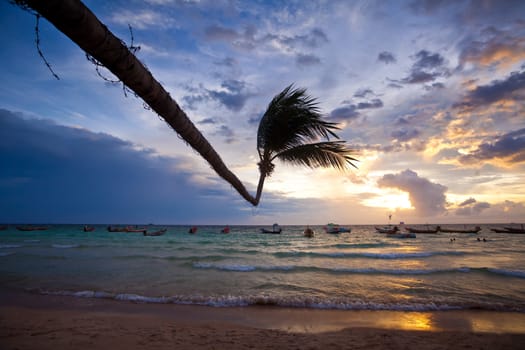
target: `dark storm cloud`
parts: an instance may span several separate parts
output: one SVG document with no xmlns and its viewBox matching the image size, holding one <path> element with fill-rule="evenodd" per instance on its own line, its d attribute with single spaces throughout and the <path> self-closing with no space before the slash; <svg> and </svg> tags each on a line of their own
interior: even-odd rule
<svg viewBox="0 0 525 350">
<path fill-rule="evenodd" d="M 321 62 L 320 58 L 314 55 L 306 54 L 300 54 L 300 53 L 296 55 L 296 63 L 300 66 L 306 66 L 319 65 Z"/>
<path fill-rule="evenodd" d="M 0 158 L 2 162 L 0 169 L 0 222 L 98 222 L 103 223 L 146 222 L 185 223 L 189 221 L 203 221 L 202 213 L 206 212 L 206 219 L 219 222 L 228 217 L 238 219 L 243 215 L 237 208 L 243 208 L 244 204 L 231 189 L 213 174 L 201 174 L 189 172 L 180 166 L 181 160 L 171 157 L 160 157 L 151 150 L 137 150 L 136 145 L 106 134 L 57 125 L 49 121 L 34 119 L 24 119 L 7 110 L 0 110 Z M 208 179 L 206 185 L 201 185 L 193 179 L 196 174 Z M 211 187 L 209 183 L 215 181 L 213 188 L 214 196 L 213 202 L 207 199 Z"/>
<path fill-rule="evenodd" d="M 355 104 L 349 104 L 335 109 L 331 111 L 328 117 L 331 120 L 335 122 L 351 121 L 354 120 L 360 116 L 360 110 L 370 109 L 374 109 L 383 107 L 383 102 L 379 99 L 373 99 L 373 100 L 362 102 Z M 349 102 L 348 100 L 344 102 Z"/>
<path fill-rule="evenodd" d="M 386 51 L 382 51 L 384 52 L 379 53 L 377 59 L 377 60 L 386 64 L 394 63 L 396 62 L 396 58 L 395 57 L 392 53 Z"/>
<path fill-rule="evenodd" d="M 464 164 L 476 164 L 482 161 L 486 161 L 494 159 L 504 159 L 507 163 L 512 164 L 525 162 L 525 128 L 505 134 L 500 137 L 493 142 L 486 142 L 479 145 L 477 149 L 468 155 L 464 155 L 459 158 L 460 162 Z"/>
<path fill-rule="evenodd" d="M 409 169 L 397 174 L 387 174 L 377 181 L 379 187 L 395 188 L 407 192 L 411 203 L 419 216 L 431 216 L 441 214 L 445 212 L 446 198 L 445 193 L 448 187 L 429 181 L 428 179 L 420 177 L 417 173 Z"/>
<path fill-rule="evenodd" d="M 521 102 L 525 99 L 525 71 L 520 72 L 513 72 L 506 80 L 496 80 L 487 85 L 477 87 L 466 95 L 462 102 L 455 105 L 455 107 L 470 108 L 482 107 L 503 100 L 513 100 Z"/>
</svg>

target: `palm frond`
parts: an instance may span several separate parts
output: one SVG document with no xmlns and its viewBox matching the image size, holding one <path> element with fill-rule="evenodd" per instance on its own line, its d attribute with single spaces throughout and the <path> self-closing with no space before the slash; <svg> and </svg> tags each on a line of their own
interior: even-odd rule
<svg viewBox="0 0 525 350">
<path fill-rule="evenodd" d="M 322 142 L 300 145 L 290 149 L 281 152 L 275 155 L 274 158 L 296 165 L 303 165 L 311 168 L 324 167 L 333 167 L 344 171 L 348 165 L 357 168 L 355 164 L 358 160 L 351 156 L 352 150 L 348 149 L 344 141 L 328 141 L 326 142 Z"/>
<path fill-rule="evenodd" d="M 305 89 L 294 89 L 293 85 L 290 85 L 272 99 L 259 125 L 257 140 L 257 146 L 260 155 L 264 151 L 274 154 L 304 143 L 314 141 L 320 138 L 338 137 L 334 131 L 339 129 L 335 123 L 331 123 L 323 120 L 319 110 L 317 101 L 313 98 L 307 95 Z"/>
</svg>

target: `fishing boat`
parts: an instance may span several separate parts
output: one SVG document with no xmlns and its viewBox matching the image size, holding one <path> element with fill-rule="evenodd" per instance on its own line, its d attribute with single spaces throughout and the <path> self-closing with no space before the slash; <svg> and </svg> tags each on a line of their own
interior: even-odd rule
<svg viewBox="0 0 525 350">
<path fill-rule="evenodd" d="M 506 233 L 521 234 L 525 234 L 525 228 L 523 224 L 522 223 L 520 228 L 512 226 L 506 226 L 502 228 L 491 228 L 491 231 L 498 233 Z"/>
<path fill-rule="evenodd" d="M 460 229 L 462 228 L 448 228 L 440 227 L 439 231 L 445 233 L 469 233 L 476 234 L 480 232 L 481 231 L 481 227 L 477 226 L 476 227 L 471 229 L 466 228 Z"/>
<path fill-rule="evenodd" d="M 437 234 L 440 230 L 440 226 L 436 226 L 433 228 L 431 228 L 427 226 L 427 229 L 416 228 L 412 227 L 406 227 L 406 230 L 411 233 L 430 234 Z"/>
<path fill-rule="evenodd" d="M 143 231 L 143 235 L 146 236 L 159 236 L 163 235 L 167 232 L 167 228 L 162 228 L 164 229 L 156 230 L 158 231 L 149 232 L 146 230 Z"/>
<path fill-rule="evenodd" d="M 274 223 L 271 230 L 265 229 L 266 228 L 261 228 L 261 233 L 268 234 L 279 234 L 282 232 L 282 228 L 276 223 Z"/>
<path fill-rule="evenodd" d="M 20 231 L 39 231 L 46 230 L 49 228 L 46 226 L 17 226 L 16 229 Z"/>
<path fill-rule="evenodd" d="M 338 224 L 330 223 L 324 227 L 325 232 L 329 234 L 339 234 L 340 232 L 340 228 Z"/>
<path fill-rule="evenodd" d="M 399 230 L 400 229 L 396 226 L 388 225 L 390 226 L 379 227 L 375 227 L 375 228 L 378 233 L 391 234 L 397 233 Z"/>
<path fill-rule="evenodd" d="M 342 227 L 338 224 L 330 223 L 324 227 L 325 232 L 329 234 L 333 234 L 346 233 L 344 232 L 349 233 L 351 232 L 351 228 Z"/>
<path fill-rule="evenodd" d="M 92 232 L 96 229 L 95 228 L 94 226 L 90 226 L 86 225 L 83 227 L 83 231 L 86 232 Z"/>
<path fill-rule="evenodd" d="M 124 232 L 133 233 L 143 233 L 147 231 L 147 229 L 142 227 L 140 227 L 134 226 L 136 227 L 131 226 L 127 226 Z"/>
<path fill-rule="evenodd" d="M 108 226 L 107 229 L 108 232 L 127 232 L 126 227 L 118 227 Z"/>
<path fill-rule="evenodd" d="M 313 231 L 308 225 L 303 232 L 303 235 L 308 238 L 310 238 L 314 237 L 315 232 Z"/>
</svg>

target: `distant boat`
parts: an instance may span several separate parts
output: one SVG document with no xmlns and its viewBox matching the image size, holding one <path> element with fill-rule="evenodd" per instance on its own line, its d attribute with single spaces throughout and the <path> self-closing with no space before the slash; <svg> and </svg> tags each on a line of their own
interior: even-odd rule
<svg viewBox="0 0 525 350">
<path fill-rule="evenodd" d="M 427 226 L 427 229 L 422 229 L 410 227 L 406 227 L 406 230 L 410 232 L 411 233 L 430 234 L 435 234 L 439 232 L 440 228 L 440 226 L 437 226 L 433 228 L 431 228 Z"/>
<path fill-rule="evenodd" d="M 37 231 L 46 230 L 49 228 L 46 226 L 17 226 L 16 229 L 20 231 Z"/>
<path fill-rule="evenodd" d="M 146 236 L 159 236 L 163 235 L 167 232 L 167 228 L 164 228 L 157 231 L 149 232 L 147 230 L 143 231 L 143 235 Z"/>
<path fill-rule="evenodd" d="M 507 226 L 503 228 L 491 228 L 491 231 L 498 233 L 506 233 L 521 234 L 525 234 L 525 228 L 523 224 L 521 224 L 521 228 L 509 226 Z"/>
<path fill-rule="evenodd" d="M 266 228 L 261 228 L 261 233 L 270 234 L 280 234 L 282 231 L 281 227 L 276 223 L 274 223 L 271 230 L 265 229 Z"/>
<path fill-rule="evenodd" d="M 5 230 L 9 229 L 8 228 L 8 225 L 0 225 L 0 231 Z"/>
<path fill-rule="evenodd" d="M 308 225 L 303 232 L 303 235 L 308 238 L 310 238 L 314 237 L 315 232 L 313 231 Z"/>
<path fill-rule="evenodd" d="M 197 232 L 197 228 L 196 226 L 192 226 L 189 230 L 188 233 L 193 234 L 195 234 Z"/>
<path fill-rule="evenodd" d="M 337 234 L 347 232 L 347 233 L 351 232 L 351 228 L 340 227 L 339 224 L 329 223 L 324 228 L 325 232 L 329 234 Z"/>
<path fill-rule="evenodd" d="M 477 226 L 476 227 L 471 229 L 465 228 L 464 229 L 458 228 L 448 228 L 440 227 L 439 231 L 445 233 L 471 233 L 475 234 L 479 233 L 480 230 L 481 232 L 481 227 Z"/>
<path fill-rule="evenodd" d="M 388 225 L 390 226 L 379 227 L 375 227 L 375 228 L 378 233 L 393 234 L 398 232 L 399 230 L 400 229 L 396 226 Z"/>
<path fill-rule="evenodd" d="M 399 232 L 395 233 L 387 234 L 386 237 L 393 238 L 416 238 L 416 234 L 411 232 Z"/>
<path fill-rule="evenodd" d="M 116 227 L 108 226 L 107 229 L 108 232 L 127 232 L 126 228 L 124 227 Z"/>
<path fill-rule="evenodd" d="M 133 233 L 143 233 L 147 231 L 147 229 L 142 227 L 140 227 L 134 226 L 136 227 L 131 226 L 127 226 L 126 228 L 125 226 L 124 232 Z"/>
<path fill-rule="evenodd" d="M 83 231 L 86 232 L 92 232 L 96 229 L 95 228 L 94 226 L 90 226 L 86 225 L 83 227 Z"/>
<path fill-rule="evenodd" d="M 221 231 L 221 233 L 226 234 L 230 233 L 230 228 L 231 227 L 228 226 L 224 227 Z"/>
</svg>

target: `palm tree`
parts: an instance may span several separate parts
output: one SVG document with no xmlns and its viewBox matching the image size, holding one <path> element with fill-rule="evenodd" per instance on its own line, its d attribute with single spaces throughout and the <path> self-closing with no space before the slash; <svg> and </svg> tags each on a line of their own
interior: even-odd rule
<svg viewBox="0 0 525 350">
<path fill-rule="evenodd" d="M 307 166 L 311 168 L 322 167 L 332 167 L 343 170 L 349 165 L 355 167 L 355 159 L 350 156 L 352 151 L 347 148 L 344 141 L 329 141 L 330 136 L 338 138 L 334 131 L 339 129 L 335 123 L 323 121 L 316 100 L 306 94 L 306 89 L 294 89 L 292 84 L 273 98 L 262 118 L 259 125 L 257 137 L 257 148 L 260 160 L 259 164 L 260 177 L 255 200 L 259 202 L 265 178 L 271 175 L 275 167 L 273 161 L 277 159 L 290 164 Z M 322 142 L 315 142 L 320 138 L 326 138 L 328 141 Z"/>
<path fill-rule="evenodd" d="M 333 124 L 321 121 L 314 100 L 306 96 L 304 90 L 291 90 L 290 86 L 273 99 L 261 122 L 259 129 L 257 146 L 261 160 L 259 164 L 261 175 L 255 198 L 250 195 L 242 183 L 228 168 L 214 149 L 170 95 L 122 41 L 110 32 L 108 28 L 79 0 L 11 0 L 21 7 L 33 9 L 40 16 L 44 17 L 88 54 L 109 70 L 161 117 L 194 149 L 209 163 L 216 173 L 232 185 L 245 200 L 256 206 L 259 202 L 265 178 L 270 175 L 273 169 L 272 161 L 277 158 L 297 164 L 303 164 L 311 167 L 322 166 L 333 166 L 340 168 L 354 160 L 348 156 L 349 152 L 341 141 L 306 144 L 302 144 L 319 136 L 328 137 L 328 135 L 336 136 L 332 130 L 338 129 Z"/>
</svg>

